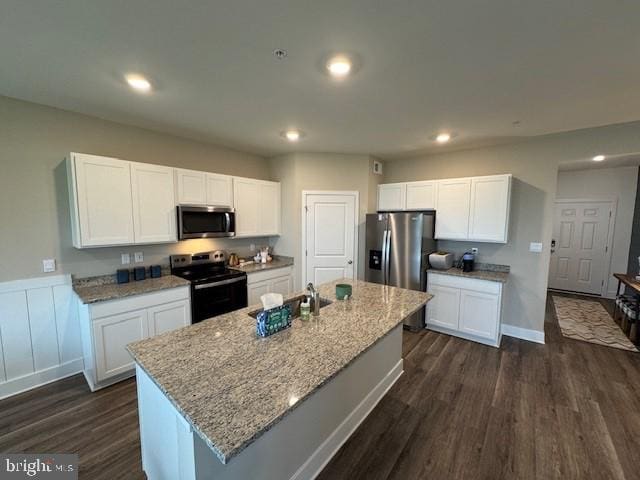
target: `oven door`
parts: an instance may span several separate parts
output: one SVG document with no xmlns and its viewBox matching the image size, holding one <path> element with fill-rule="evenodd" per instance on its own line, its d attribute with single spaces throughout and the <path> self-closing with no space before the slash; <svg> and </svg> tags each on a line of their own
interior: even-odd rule
<svg viewBox="0 0 640 480">
<path fill-rule="evenodd" d="M 178 225 L 179 239 L 230 237 L 235 236 L 235 214 L 234 209 L 226 207 L 204 206 L 177 206 L 178 220 Z"/>
<path fill-rule="evenodd" d="M 247 279 L 245 274 L 243 276 L 200 284 L 196 284 L 192 286 L 192 323 L 196 323 L 206 319 L 242 308 L 247 307 Z"/>
</svg>

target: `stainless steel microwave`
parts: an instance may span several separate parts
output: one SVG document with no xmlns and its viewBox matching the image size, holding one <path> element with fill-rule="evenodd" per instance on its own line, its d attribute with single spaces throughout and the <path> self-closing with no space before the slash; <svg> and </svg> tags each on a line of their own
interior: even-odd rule
<svg viewBox="0 0 640 480">
<path fill-rule="evenodd" d="M 224 237 L 231 237 L 235 236 L 235 212 L 234 208 L 213 206 L 177 206 L 178 222 L 178 227 L 179 239 L 209 238 Z"/>
</svg>

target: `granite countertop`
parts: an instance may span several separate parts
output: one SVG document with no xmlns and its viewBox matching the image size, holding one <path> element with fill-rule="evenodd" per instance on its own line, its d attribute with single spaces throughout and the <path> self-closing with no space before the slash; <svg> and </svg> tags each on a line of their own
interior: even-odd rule
<svg viewBox="0 0 640 480">
<path fill-rule="evenodd" d="M 255 322 L 247 313 L 256 309 L 255 305 L 210 319 L 179 330 L 130 344 L 127 348 L 139 366 L 145 371 L 224 464 L 259 437 L 399 324 L 433 297 L 429 294 L 359 281 L 343 279 L 318 286 L 320 296 L 334 302 L 322 308 L 320 316 L 306 321 L 294 319 L 291 328 L 266 338 L 257 337 Z M 353 297 L 345 301 L 335 300 L 335 283 L 353 284 Z"/>
<path fill-rule="evenodd" d="M 294 257 L 278 256 L 274 256 L 272 261 L 264 264 L 260 263 L 253 263 L 242 266 L 230 267 L 231 269 L 240 271 L 249 274 L 265 270 L 276 269 L 290 266 L 294 265 Z"/>
<path fill-rule="evenodd" d="M 444 275 L 456 276 L 490 281 L 504 283 L 508 282 L 509 271 L 485 270 L 475 270 L 471 272 L 465 272 L 460 268 L 453 267 L 447 270 L 441 270 L 433 269 L 428 271 L 431 272 Z"/>
<path fill-rule="evenodd" d="M 153 278 L 121 284 L 96 281 L 81 281 L 74 283 L 73 290 L 84 304 L 89 304 L 143 294 L 190 285 L 190 282 L 182 278 L 172 275 L 168 275 L 157 278 Z M 101 277 L 93 277 L 97 279 Z"/>
</svg>

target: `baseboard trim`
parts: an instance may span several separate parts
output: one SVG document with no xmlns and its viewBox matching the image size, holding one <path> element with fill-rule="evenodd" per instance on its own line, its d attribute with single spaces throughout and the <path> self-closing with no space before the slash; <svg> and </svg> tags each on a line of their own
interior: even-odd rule
<svg viewBox="0 0 640 480">
<path fill-rule="evenodd" d="M 311 456 L 293 475 L 289 480 L 303 480 L 316 478 L 331 459 L 367 417 L 403 373 L 403 360 L 401 359 L 364 399 L 315 451 Z"/>
<path fill-rule="evenodd" d="M 535 330 L 523 328 L 505 324 L 504 323 L 501 327 L 502 334 L 507 336 L 524 340 L 541 344 L 545 344 L 545 337 L 544 332 L 542 332 Z"/>
<path fill-rule="evenodd" d="M 0 384 L 0 400 L 32 389 L 82 372 L 84 366 L 83 359 L 79 358 L 71 361 L 10 380 Z"/>
</svg>

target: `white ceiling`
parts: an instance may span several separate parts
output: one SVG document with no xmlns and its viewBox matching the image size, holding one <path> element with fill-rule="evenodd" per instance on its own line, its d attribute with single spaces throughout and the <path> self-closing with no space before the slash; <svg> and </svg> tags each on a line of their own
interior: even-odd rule
<svg viewBox="0 0 640 480">
<path fill-rule="evenodd" d="M 498 0 L 341 0 L 210 1 L 137 0 L 3 0 L 0 6 L 0 94 L 185 136 L 215 142 L 268 156 L 294 150 L 375 154 L 386 158 L 435 148 L 429 137 L 442 129 L 459 133 L 452 146 L 496 143 L 521 137 L 637 120 L 640 116 L 638 82 L 640 75 L 640 2 L 628 0 L 550 0 L 528 1 Z M 323 59 L 331 52 L 355 53 L 360 63 L 357 74 L 342 83 L 335 82 L 322 72 Z M 135 94 L 121 81 L 124 72 L 137 72 L 148 76 L 158 88 L 149 96 Z M 308 134 L 297 146 L 287 144 L 278 134 L 287 127 L 298 127 Z M 288 57 L 280 62 L 271 55 L 274 48 L 288 49 Z"/>
</svg>

